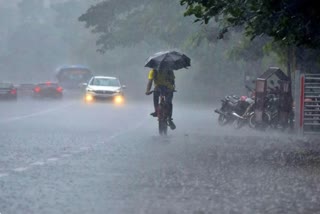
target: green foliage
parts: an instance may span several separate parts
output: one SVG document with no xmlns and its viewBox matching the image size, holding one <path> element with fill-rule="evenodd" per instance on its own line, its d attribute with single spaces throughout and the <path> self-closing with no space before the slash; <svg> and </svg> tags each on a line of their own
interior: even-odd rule
<svg viewBox="0 0 320 214">
<path fill-rule="evenodd" d="M 174 47 L 181 47 L 185 42 L 189 36 L 196 32 L 200 27 L 190 24 L 191 19 L 185 19 L 183 16 L 183 10 L 178 3 L 171 0 L 154 1 L 150 0 L 129 0 L 120 2 L 116 0 L 111 0 L 107 1 L 104 1 L 88 9 L 87 12 L 79 17 L 79 21 L 84 22 L 86 26 L 99 36 L 97 43 L 101 52 L 119 47 L 129 47 L 142 42 L 145 42 L 151 45 L 153 44 L 155 40 L 161 40 Z"/>
<path fill-rule="evenodd" d="M 196 83 L 202 86 L 211 88 L 202 88 L 205 90 L 212 90 L 212 88 L 220 88 L 222 91 L 214 90 L 211 95 L 217 95 L 233 89 L 237 90 L 243 87 L 243 75 L 245 72 L 254 73 L 262 72 L 261 64 L 253 67 L 249 63 L 259 57 L 263 56 L 262 41 L 252 45 L 247 44 L 240 48 L 252 50 L 239 50 L 234 55 L 244 55 L 247 60 L 243 60 L 240 56 L 234 57 L 233 61 L 229 59 L 229 52 L 233 46 L 237 45 L 239 40 L 239 34 L 235 35 L 226 28 L 221 27 L 215 22 L 209 22 L 205 25 L 193 24 L 192 17 L 184 17 L 184 8 L 180 6 L 177 2 L 170 0 L 132 0 L 127 4 L 116 0 L 108 0 L 95 5 L 88 9 L 87 12 L 79 17 L 79 21 L 84 22 L 86 27 L 90 28 L 92 32 L 99 36 L 98 40 L 99 50 L 108 55 L 115 50 L 133 50 L 135 45 L 139 48 L 143 47 L 150 50 L 139 50 L 139 54 L 146 53 L 145 57 L 156 51 L 168 48 L 180 48 L 192 58 L 192 71 L 188 71 L 188 79 L 179 84 L 186 84 L 186 87 Z M 133 56 L 125 58 L 124 62 L 131 61 L 133 66 L 138 68 L 143 66 L 143 61 L 135 53 Z M 193 5 L 200 15 L 205 8 L 202 6 Z M 234 14 L 242 13 L 240 9 L 235 9 L 231 12 Z M 243 29 L 235 28 L 236 32 Z M 251 58 L 248 54 L 253 51 Z M 218 41 L 217 37 L 224 38 Z"/>
<path fill-rule="evenodd" d="M 246 35 L 253 39 L 254 38 L 261 35 L 267 35 L 271 37 L 276 41 L 280 41 L 285 44 L 291 46 L 300 46 L 312 48 L 320 48 L 320 17 L 318 14 L 320 13 L 320 9 L 314 0 L 257 0 L 180 0 L 181 5 L 185 5 L 186 7 L 185 15 L 188 16 L 195 15 L 195 21 L 200 21 L 206 24 L 213 18 L 218 19 L 222 25 L 222 28 L 228 28 L 238 26 L 243 26 L 245 30 Z"/>
</svg>

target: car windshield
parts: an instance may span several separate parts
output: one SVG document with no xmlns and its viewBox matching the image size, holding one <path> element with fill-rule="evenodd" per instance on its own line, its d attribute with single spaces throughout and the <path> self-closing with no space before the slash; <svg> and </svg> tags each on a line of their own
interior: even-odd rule
<svg viewBox="0 0 320 214">
<path fill-rule="evenodd" d="M 120 85 L 119 81 L 117 80 L 119 79 L 103 78 L 95 78 L 91 81 L 90 85 L 100 86 L 104 86 L 119 87 Z"/>
</svg>

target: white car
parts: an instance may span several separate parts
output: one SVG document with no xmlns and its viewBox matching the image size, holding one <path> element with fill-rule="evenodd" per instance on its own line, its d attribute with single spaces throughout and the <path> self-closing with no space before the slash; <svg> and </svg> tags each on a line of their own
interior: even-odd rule
<svg viewBox="0 0 320 214">
<path fill-rule="evenodd" d="M 119 80 L 115 77 L 105 76 L 93 76 L 86 85 L 86 89 L 85 101 L 90 102 L 96 100 L 111 100 L 117 103 L 122 103 L 123 101 L 123 96 L 124 94 L 123 89 L 126 87 L 121 85 Z"/>
</svg>

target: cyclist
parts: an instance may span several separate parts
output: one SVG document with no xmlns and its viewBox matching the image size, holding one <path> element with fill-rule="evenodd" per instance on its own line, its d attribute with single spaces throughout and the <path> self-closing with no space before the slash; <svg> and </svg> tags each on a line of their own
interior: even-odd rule
<svg viewBox="0 0 320 214">
<path fill-rule="evenodd" d="M 173 122 L 172 116 L 173 108 L 172 102 L 173 98 L 173 93 L 175 89 L 175 76 L 173 70 L 163 70 L 159 71 L 155 69 L 151 69 L 149 72 L 147 86 L 145 94 L 149 95 L 153 92 L 150 92 L 153 83 L 154 81 L 154 88 L 153 97 L 154 107 L 155 111 L 153 113 L 149 114 L 154 117 L 157 117 L 157 110 L 159 102 L 160 92 L 161 89 L 164 94 L 165 92 L 166 101 L 169 107 L 168 124 L 171 129 L 175 129 L 175 125 Z"/>
</svg>

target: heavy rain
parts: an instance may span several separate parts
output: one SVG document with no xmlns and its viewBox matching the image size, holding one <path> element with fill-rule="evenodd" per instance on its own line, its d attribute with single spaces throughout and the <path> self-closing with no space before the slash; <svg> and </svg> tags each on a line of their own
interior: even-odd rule
<svg viewBox="0 0 320 214">
<path fill-rule="evenodd" d="M 320 66 L 319 62 L 320 36 L 320 12 L 314 0 L 253 1 L 196 0 L 0 0 L 0 214 L 76 214 L 80 213 L 101 214 L 203 214 L 296 213 L 307 214 L 320 212 L 320 146 Z"/>
</svg>

